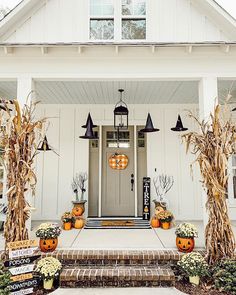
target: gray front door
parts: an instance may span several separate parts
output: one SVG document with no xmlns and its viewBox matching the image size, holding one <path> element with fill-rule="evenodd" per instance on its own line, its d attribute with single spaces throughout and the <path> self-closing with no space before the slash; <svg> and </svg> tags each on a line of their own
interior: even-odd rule
<svg viewBox="0 0 236 295">
<path fill-rule="evenodd" d="M 103 173 L 102 178 L 102 217 L 109 216 L 117 217 L 122 216 L 135 216 L 135 192 L 134 194 L 135 185 L 132 189 L 131 179 L 134 175 L 134 128 L 130 126 L 128 130 L 120 131 L 119 149 L 117 146 L 117 133 L 113 127 L 107 126 L 103 128 L 103 165 L 102 169 Z M 128 158 L 128 166 L 123 170 L 118 170 L 110 168 L 109 161 L 110 157 L 116 153 L 120 155 L 126 155 Z"/>
</svg>

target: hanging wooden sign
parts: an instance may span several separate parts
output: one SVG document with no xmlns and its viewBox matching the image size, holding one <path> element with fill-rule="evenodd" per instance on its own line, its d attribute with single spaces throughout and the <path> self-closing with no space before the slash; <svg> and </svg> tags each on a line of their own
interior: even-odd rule
<svg viewBox="0 0 236 295">
<path fill-rule="evenodd" d="M 13 276 L 12 275 L 11 279 L 13 282 L 22 281 L 28 280 L 33 278 L 33 274 L 31 273 L 26 273 L 28 274 L 24 274 Z"/>
<path fill-rule="evenodd" d="M 21 241 L 11 242 L 7 244 L 8 249 L 11 250 L 19 249 L 24 248 L 37 247 L 38 243 L 37 244 L 37 240 L 23 240 Z"/>
<path fill-rule="evenodd" d="M 150 191 L 151 179 L 148 177 L 144 177 L 143 180 L 143 220 L 150 220 Z"/>
<path fill-rule="evenodd" d="M 27 289 L 21 290 L 19 291 L 9 293 L 12 295 L 23 295 L 32 294 L 33 292 L 33 288 L 29 288 Z"/>
<path fill-rule="evenodd" d="M 123 170 L 127 168 L 129 161 L 128 157 L 127 155 L 115 153 L 116 154 L 111 155 L 109 158 L 109 165 L 112 169 L 119 170 Z"/>
<path fill-rule="evenodd" d="M 38 248 L 34 247 L 36 248 L 30 248 L 15 250 L 11 251 L 10 249 L 9 254 L 9 258 L 11 259 L 18 258 L 22 256 L 26 257 L 29 256 L 33 255 L 34 253 Z"/>
<path fill-rule="evenodd" d="M 26 273 L 29 273 L 33 271 L 34 269 L 34 264 L 27 264 L 29 265 L 19 266 L 21 267 L 10 268 L 9 270 L 11 274 L 15 276 L 18 275 Z"/>
<path fill-rule="evenodd" d="M 33 262 L 42 256 L 40 255 L 34 255 L 36 256 L 25 257 L 13 260 L 9 260 L 4 262 L 4 266 L 7 267 L 18 267 L 24 265 L 29 264 Z"/>
<path fill-rule="evenodd" d="M 38 280 L 36 279 L 30 279 L 32 280 L 28 280 L 21 282 L 17 282 L 11 283 L 8 287 L 10 291 L 17 291 L 23 289 L 31 288 L 37 286 L 38 284 Z"/>
</svg>

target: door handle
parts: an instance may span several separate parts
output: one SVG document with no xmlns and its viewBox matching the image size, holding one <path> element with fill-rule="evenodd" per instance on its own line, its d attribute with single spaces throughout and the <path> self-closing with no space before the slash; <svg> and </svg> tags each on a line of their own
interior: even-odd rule
<svg viewBox="0 0 236 295">
<path fill-rule="evenodd" d="M 131 191 L 135 190 L 134 189 L 134 174 L 131 174 Z"/>
</svg>

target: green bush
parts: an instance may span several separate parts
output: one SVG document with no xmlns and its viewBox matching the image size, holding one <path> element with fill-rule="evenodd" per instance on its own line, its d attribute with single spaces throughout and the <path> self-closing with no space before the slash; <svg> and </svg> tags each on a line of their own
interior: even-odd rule
<svg viewBox="0 0 236 295">
<path fill-rule="evenodd" d="M 236 294 L 236 259 L 229 259 L 225 260 L 222 260 L 215 268 L 213 278 L 214 276 L 215 286 L 216 288 L 223 291 L 230 292 L 230 294 Z"/>
<path fill-rule="evenodd" d="M 0 295 L 8 295 L 9 293 L 7 286 L 8 286 L 11 281 L 10 279 L 11 275 L 10 275 L 9 271 L 7 271 L 4 267 L 2 263 L 0 263 Z"/>
</svg>

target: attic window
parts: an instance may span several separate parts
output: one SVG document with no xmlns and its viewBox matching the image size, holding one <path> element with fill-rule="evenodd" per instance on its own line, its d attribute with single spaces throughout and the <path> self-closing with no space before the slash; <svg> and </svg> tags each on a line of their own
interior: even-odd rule
<svg viewBox="0 0 236 295">
<path fill-rule="evenodd" d="M 90 39 L 95 40 L 107 40 L 114 39 L 114 0 L 90 0 Z"/>
</svg>

